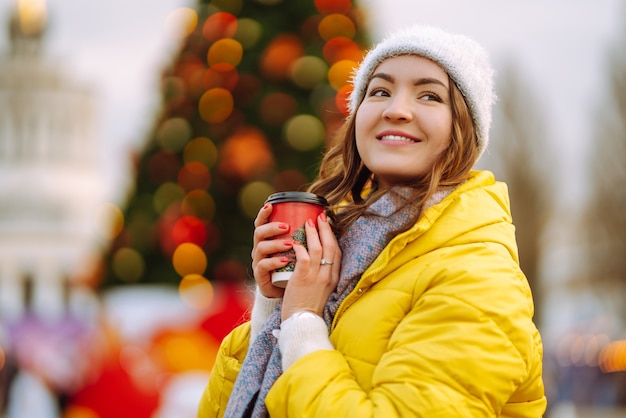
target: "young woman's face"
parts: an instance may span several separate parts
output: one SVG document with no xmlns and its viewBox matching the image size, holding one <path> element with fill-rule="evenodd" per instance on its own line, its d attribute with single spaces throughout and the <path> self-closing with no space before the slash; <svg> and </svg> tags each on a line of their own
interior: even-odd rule
<svg viewBox="0 0 626 418">
<path fill-rule="evenodd" d="M 415 179 L 428 173 L 441 153 L 449 146 L 451 140 L 452 116 L 450 97 L 450 88 L 447 74 L 441 67 L 429 59 L 413 55 L 406 55 L 386 59 L 375 70 L 370 80 L 363 100 L 356 112 L 355 119 L 356 144 L 360 157 L 365 165 L 377 178 L 381 186 L 390 186 Z"/>
</svg>

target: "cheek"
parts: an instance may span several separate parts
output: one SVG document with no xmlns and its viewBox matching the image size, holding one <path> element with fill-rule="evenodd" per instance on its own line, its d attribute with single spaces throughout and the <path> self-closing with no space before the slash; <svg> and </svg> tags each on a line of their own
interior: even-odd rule
<svg viewBox="0 0 626 418">
<path fill-rule="evenodd" d="M 356 147 L 359 152 L 361 151 L 361 143 L 366 134 L 366 130 L 365 121 L 367 121 L 367 117 L 364 117 L 364 112 L 361 112 L 359 107 L 359 109 L 355 115 L 355 129 L 354 127 Z"/>
<path fill-rule="evenodd" d="M 361 104 L 357 109 L 355 115 L 355 126 L 356 130 L 360 130 L 362 132 L 373 128 L 373 127 L 377 122 L 380 118 L 380 112 L 376 105 L 371 104 L 366 102 Z"/>
<path fill-rule="evenodd" d="M 437 142 L 438 142 L 437 149 L 442 151 L 446 149 L 450 144 L 452 140 L 452 126 L 451 117 L 446 117 L 442 116 L 433 126 L 433 131 L 438 133 L 436 134 Z"/>
</svg>

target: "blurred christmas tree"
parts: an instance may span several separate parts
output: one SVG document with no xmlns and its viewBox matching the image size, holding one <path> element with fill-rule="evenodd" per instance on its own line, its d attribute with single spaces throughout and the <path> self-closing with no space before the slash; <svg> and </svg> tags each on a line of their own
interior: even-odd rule
<svg viewBox="0 0 626 418">
<path fill-rule="evenodd" d="M 348 82 L 353 68 L 363 56 L 363 18 L 351 0 L 216 0 L 200 2 L 196 10 L 178 10 L 188 16 L 188 30 L 180 52 L 162 77 L 163 111 L 156 122 L 143 154 L 137 159 L 135 188 L 120 219 L 120 231 L 113 241 L 106 262 L 105 286 L 129 283 L 169 283 L 194 289 L 187 303 L 203 305 L 202 286 L 209 288 L 211 281 L 243 282 L 248 279 L 254 217 L 268 195 L 276 191 L 302 189 L 315 175 L 321 155 L 330 135 L 345 118 L 345 99 L 350 89 Z"/>
</svg>

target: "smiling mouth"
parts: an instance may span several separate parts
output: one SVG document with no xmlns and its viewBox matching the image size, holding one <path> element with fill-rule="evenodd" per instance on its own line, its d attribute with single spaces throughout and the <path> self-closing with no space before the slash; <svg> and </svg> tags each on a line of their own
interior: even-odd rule
<svg viewBox="0 0 626 418">
<path fill-rule="evenodd" d="M 410 143 L 414 143 L 421 142 L 421 141 L 403 136 L 399 135 L 383 135 L 376 138 L 381 141 L 403 142 Z"/>
</svg>

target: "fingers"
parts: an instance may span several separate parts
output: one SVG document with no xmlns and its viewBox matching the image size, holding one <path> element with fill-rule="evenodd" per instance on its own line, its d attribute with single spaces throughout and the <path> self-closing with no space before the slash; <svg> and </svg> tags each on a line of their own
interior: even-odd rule
<svg viewBox="0 0 626 418">
<path fill-rule="evenodd" d="M 281 222 L 269 222 L 270 216 L 272 212 L 272 205 L 269 203 L 262 207 L 254 221 L 255 228 L 253 236 L 253 248 L 252 253 L 253 263 L 272 254 L 289 250 L 291 248 L 284 245 L 285 240 L 270 240 L 273 238 L 288 233 L 290 228 L 288 224 Z"/>
<path fill-rule="evenodd" d="M 282 222 L 269 222 L 270 216 L 272 212 L 272 205 L 268 203 L 260 209 L 254 221 L 255 231 L 254 229 L 253 244 L 255 245 L 259 242 L 278 235 L 289 233 L 289 225 Z"/>
<path fill-rule="evenodd" d="M 334 233 L 325 215 L 321 214 L 317 219 L 317 228 L 314 227 L 312 221 L 307 223 L 307 244 L 311 258 L 313 263 L 320 263 L 322 259 L 330 261 L 335 268 L 339 268 L 341 260 L 341 251 Z"/>
<path fill-rule="evenodd" d="M 291 314 L 303 310 L 310 310 L 321 315 L 330 294 L 336 287 L 339 280 L 341 261 L 341 251 L 333 232 L 325 216 L 321 216 L 317 218 L 317 225 L 311 220 L 305 224 L 308 251 L 304 246 L 296 244 L 293 246 L 296 258 L 295 269 L 285 292 L 282 309 L 282 320 L 288 318 Z M 321 264 L 321 259 L 330 260 L 333 264 Z"/>
<path fill-rule="evenodd" d="M 273 286 L 271 282 L 271 274 L 274 270 L 285 267 L 290 260 L 284 254 L 292 249 L 292 240 L 288 238 L 282 239 L 273 239 L 278 236 L 289 233 L 289 225 L 281 222 L 268 222 L 272 211 L 272 204 L 266 204 L 259 212 L 254 221 L 255 228 L 253 236 L 253 248 L 251 252 L 253 275 L 262 294 L 267 297 L 281 297 L 284 291 L 283 289 Z"/>
<path fill-rule="evenodd" d="M 341 260 L 341 250 L 339 246 L 335 235 L 330 224 L 325 214 L 321 214 L 317 220 L 318 231 L 323 251 L 322 257 L 333 262 L 333 268 L 338 270 L 340 268 Z"/>
<path fill-rule="evenodd" d="M 266 203 L 259 211 L 254 221 L 254 227 L 258 227 L 268 222 L 272 211 L 272 206 L 270 203 Z"/>
<path fill-rule="evenodd" d="M 282 297 L 284 293 L 284 289 L 273 285 L 271 278 L 272 271 L 285 267 L 289 262 L 289 258 L 285 256 L 277 256 L 264 259 L 253 265 L 253 272 L 255 280 L 261 293 L 268 298 L 275 298 Z"/>
</svg>

